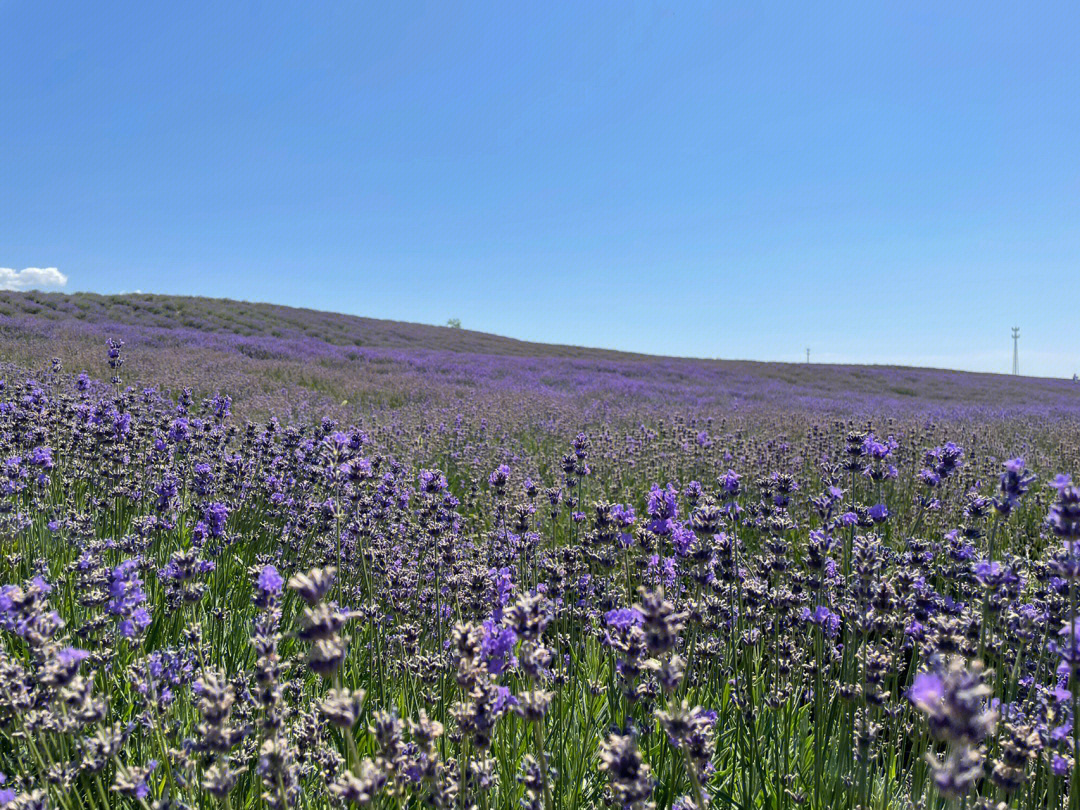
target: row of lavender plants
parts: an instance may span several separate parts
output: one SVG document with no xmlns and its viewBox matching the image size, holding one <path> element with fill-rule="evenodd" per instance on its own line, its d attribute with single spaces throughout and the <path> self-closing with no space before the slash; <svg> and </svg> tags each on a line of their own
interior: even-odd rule
<svg viewBox="0 0 1080 810">
<path fill-rule="evenodd" d="M 1080 495 L 1065 473 L 1080 462 L 1074 422 L 929 422 L 914 416 L 878 423 L 802 415 L 790 433 L 772 420 L 606 414 L 571 429 L 575 414 L 381 411 L 357 425 L 235 421 L 228 396 L 198 397 L 124 385 L 124 348 L 111 341 L 107 382 L 53 368 L 5 378 L 0 393 L 0 808 L 289 808 L 681 808 L 1080 808 L 1080 608 L 1078 604 Z"/>
</svg>

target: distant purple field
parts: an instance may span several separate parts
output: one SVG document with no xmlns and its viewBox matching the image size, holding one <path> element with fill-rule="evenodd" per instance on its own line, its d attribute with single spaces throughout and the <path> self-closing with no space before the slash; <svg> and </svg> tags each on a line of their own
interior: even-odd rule
<svg viewBox="0 0 1080 810">
<path fill-rule="evenodd" d="M 783 364 L 665 358 L 522 342 L 479 333 L 423 325 L 381 321 L 259 304 L 140 295 L 103 297 L 0 293 L 0 359 L 41 367 L 54 354 L 63 355 L 69 370 L 97 370 L 106 337 L 124 339 L 129 360 L 127 378 L 172 388 L 191 387 L 203 393 L 230 390 L 241 413 L 344 414 L 414 405 L 490 404 L 497 411 L 508 401 L 525 400 L 580 412 L 586 421 L 660 410 L 675 414 L 724 416 L 749 412 L 813 419 L 828 416 L 922 416 L 935 419 L 991 420 L 1019 415 L 1052 419 L 1080 417 L 1080 385 L 1068 381 L 909 368 Z"/>
</svg>

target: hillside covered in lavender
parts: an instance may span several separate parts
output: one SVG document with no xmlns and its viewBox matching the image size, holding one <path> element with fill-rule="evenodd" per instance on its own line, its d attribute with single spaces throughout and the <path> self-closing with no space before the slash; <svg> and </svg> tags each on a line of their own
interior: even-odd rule
<svg viewBox="0 0 1080 810">
<path fill-rule="evenodd" d="M 1069 417 L 1080 413 L 1080 387 L 1071 381 L 900 367 L 790 364 L 668 358 L 570 346 L 530 343 L 462 329 L 380 320 L 272 305 L 189 297 L 136 294 L 115 295 L 0 292 L 0 360 L 32 365 L 59 353 L 69 368 L 100 367 L 100 346 L 109 337 L 124 340 L 130 363 L 129 381 L 143 381 L 176 391 L 186 387 L 205 394 L 228 389 L 238 412 L 345 416 L 371 409 L 440 405 L 476 406 L 481 399 L 539 398 L 554 408 L 578 410 L 590 419 L 610 418 L 617 412 L 679 408 L 686 416 L 782 412 L 785 418 L 921 414 L 969 419 L 998 419 L 1021 413 L 1035 417 Z"/>
<path fill-rule="evenodd" d="M 474 332 L 214 299 L 2 292 L 0 305 L 0 808 L 381 808 L 581 810 L 1044 808 L 1080 807 L 1080 489 L 1080 386 L 1065 381 L 906 368 L 800 365 L 666 358 L 516 341 Z"/>
</svg>

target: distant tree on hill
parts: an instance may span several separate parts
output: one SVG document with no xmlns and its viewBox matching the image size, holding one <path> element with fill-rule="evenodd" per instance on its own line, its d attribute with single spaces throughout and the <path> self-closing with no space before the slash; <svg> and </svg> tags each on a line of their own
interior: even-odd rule
<svg viewBox="0 0 1080 810">
<path fill-rule="evenodd" d="M 462 329 L 461 320 L 458 318 L 450 318 L 447 322 L 447 327 L 455 329 Z"/>
</svg>

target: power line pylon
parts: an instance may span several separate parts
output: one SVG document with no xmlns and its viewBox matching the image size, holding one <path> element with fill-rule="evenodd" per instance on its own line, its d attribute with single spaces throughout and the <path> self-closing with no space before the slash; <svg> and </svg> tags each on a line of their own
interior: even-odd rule
<svg viewBox="0 0 1080 810">
<path fill-rule="evenodd" d="M 1020 335 L 1020 331 L 1019 327 L 1012 327 L 1012 336 L 1014 343 L 1014 347 L 1012 371 L 1012 375 L 1019 375 L 1018 344 L 1018 339 Z"/>
</svg>

